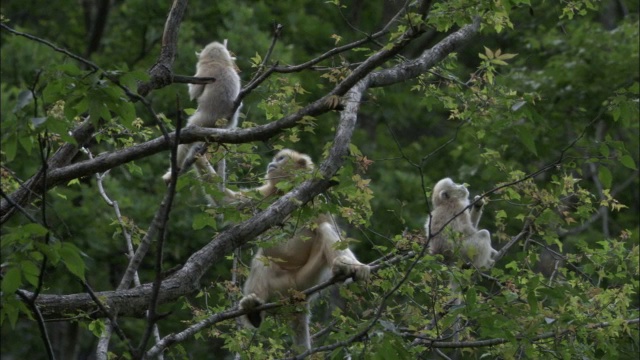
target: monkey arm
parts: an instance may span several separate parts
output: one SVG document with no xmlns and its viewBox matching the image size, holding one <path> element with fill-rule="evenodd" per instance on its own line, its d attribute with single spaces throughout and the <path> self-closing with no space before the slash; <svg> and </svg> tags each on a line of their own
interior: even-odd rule
<svg viewBox="0 0 640 360">
<path fill-rule="evenodd" d="M 474 203 L 470 210 L 470 217 L 472 226 L 477 229 L 479 222 L 483 212 L 484 205 L 486 204 L 486 200 L 483 199 L 485 198 L 480 198 L 480 196 L 475 196 L 474 199 Z"/>
<path fill-rule="evenodd" d="M 489 231 L 482 229 L 463 241 L 463 253 L 473 264 L 477 268 L 492 268 L 495 262 L 492 258 L 498 252 L 492 248 L 491 241 L 491 237 Z"/>
<path fill-rule="evenodd" d="M 202 94 L 204 91 L 205 84 L 189 84 L 189 90 L 190 100 L 194 100 L 199 98 Z"/>
<path fill-rule="evenodd" d="M 316 230 L 318 238 L 318 244 L 322 247 L 322 251 L 334 275 L 344 274 L 353 276 L 354 280 L 368 280 L 370 273 L 370 267 L 360 262 L 349 248 L 340 249 L 336 246 L 341 240 L 336 227 L 332 224 L 328 222 L 320 223 Z"/>
</svg>

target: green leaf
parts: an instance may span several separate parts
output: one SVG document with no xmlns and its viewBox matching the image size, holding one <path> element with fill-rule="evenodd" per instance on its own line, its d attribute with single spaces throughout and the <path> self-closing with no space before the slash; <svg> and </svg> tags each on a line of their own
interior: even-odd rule
<svg viewBox="0 0 640 360">
<path fill-rule="evenodd" d="M 195 230 L 199 230 L 204 228 L 208 226 L 214 229 L 216 229 L 216 223 L 215 218 L 213 218 L 210 214 L 204 213 L 199 213 L 194 216 L 193 220 L 192 227 Z"/>
<path fill-rule="evenodd" d="M 8 135 L 6 142 L 5 140 L 2 144 L 2 150 L 4 153 L 6 157 L 7 162 L 10 162 L 14 160 L 16 155 L 17 149 L 17 138 L 15 133 Z"/>
<path fill-rule="evenodd" d="M 29 234 L 31 236 L 36 236 L 36 237 L 40 236 L 40 237 L 45 235 L 48 231 L 46 228 L 39 224 L 35 223 L 31 223 L 22 227 L 21 231 L 25 234 Z"/>
<path fill-rule="evenodd" d="M 612 179 L 612 174 L 610 170 L 606 167 L 601 165 L 598 172 L 598 177 L 603 184 L 605 188 L 609 188 L 611 187 Z"/>
<path fill-rule="evenodd" d="M 513 58 L 517 56 L 519 54 L 512 54 L 504 53 L 506 54 L 502 54 L 497 58 L 504 60 L 508 60 Z"/>
<path fill-rule="evenodd" d="M 529 304 L 531 313 L 532 315 L 536 315 L 538 311 L 538 301 L 535 292 L 536 291 L 532 289 L 532 290 L 528 292 L 527 296 L 527 300 Z"/>
<path fill-rule="evenodd" d="M 19 289 L 22 283 L 22 279 L 21 272 L 20 268 L 13 266 L 6 271 L 2 280 L 1 288 L 4 294 L 12 294 Z"/>
<path fill-rule="evenodd" d="M 484 48 L 485 50 L 485 55 L 488 59 L 492 59 L 494 58 L 494 54 L 489 48 L 485 46 Z"/>
<path fill-rule="evenodd" d="M 535 155 L 538 156 L 537 151 L 535 143 L 534 136 L 533 132 L 528 129 L 522 128 L 518 128 L 517 132 L 518 134 L 518 139 L 524 144 L 527 149 Z"/>
<path fill-rule="evenodd" d="M 36 249 L 40 252 L 34 252 L 34 256 L 37 256 L 37 254 L 41 254 L 47 257 L 51 263 L 54 267 L 60 260 L 60 255 L 59 250 L 61 246 L 60 242 L 49 245 L 42 243 L 44 242 L 39 242 L 35 244 Z"/>
<path fill-rule="evenodd" d="M 492 58 L 491 63 L 493 63 L 497 65 L 502 65 L 504 66 L 509 64 L 504 61 L 499 59 L 493 59 Z"/>
<path fill-rule="evenodd" d="M 92 332 L 94 336 L 99 337 L 101 336 L 105 329 L 105 325 L 104 320 L 93 320 L 95 321 L 90 322 L 88 326 L 88 329 Z"/>
<path fill-rule="evenodd" d="M 75 76 L 81 75 L 84 72 L 72 62 L 68 62 L 57 66 L 56 69 L 65 73 L 68 75 Z"/>
<path fill-rule="evenodd" d="M 25 260 L 20 263 L 22 273 L 26 280 L 34 287 L 38 285 L 39 280 L 40 270 L 38 266 L 31 261 Z"/>
<path fill-rule="evenodd" d="M 79 278 L 83 280 L 85 279 L 85 265 L 82 259 L 80 250 L 74 245 L 70 243 L 63 243 L 59 253 L 64 264 L 71 273 L 75 275 Z"/>
<path fill-rule="evenodd" d="M 603 157 L 608 158 L 610 154 L 610 150 L 606 143 L 602 143 L 599 149 L 600 153 Z"/>
<path fill-rule="evenodd" d="M 620 158 L 620 162 L 626 167 L 630 169 L 635 170 L 637 169 L 636 164 L 632 157 L 629 155 L 624 155 Z"/>
<path fill-rule="evenodd" d="M 5 317 L 7 317 L 10 323 L 12 328 L 15 328 L 16 323 L 18 319 L 19 314 L 21 310 L 29 316 L 29 310 L 25 311 L 27 306 L 22 302 L 18 300 L 14 297 L 7 297 L 3 299 L 3 305 L 0 309 L 0 324 L 4 324 Z"/>
<path fill-rule="evenodd" d="M 474 308 L 477 302 L 477 295 L 475 287 L 472 286 L 467 290 L 465 298 L 466 305 L 469 309 Z"/>
<path fill-rule="evenodd" d="M 138 82 L 143 82 L 148 80 L 149 76 L 146 71 L 138 70 L 125 73 L 120 76 L 120 82 L 125 86 L 130 89 L 136 89 Z"/>
<path fill-rule="evenodd" d="M 33 149 L 35 145 L 35 141 L 34 137 L 28 136 L 22 136 L 18 139 L 20 144 L 27 154 L 27 155 L 31 155 Z"/>
</svg>

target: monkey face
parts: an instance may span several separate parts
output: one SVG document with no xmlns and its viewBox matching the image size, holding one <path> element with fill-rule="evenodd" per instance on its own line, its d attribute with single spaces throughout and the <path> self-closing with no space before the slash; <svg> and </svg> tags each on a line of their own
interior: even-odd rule
<svg viewBox="0 0 640 360">
<path fill-rule="evenodd" d="M 469 195 L 467 188 L 462 184 L 457 184 L 453 182 L 450 178 L 446 178 L 439 181 L 434 188 L 433 193 L 433 201 L 434 205 L 453 200 L 466 200 Z"/>
<path fill-rule="evenodd" d="M 290 177 L 296 172 L 302 170 L 310 170 L 313 168 L 313 164 L 309 156 L 297 152 L 289 149 L 283 149 L 275 155 L 271 162 L 268 165 L 266 171 L 267 172 L 266 179 L 274 184 L 282 179 Z"/>
</svg>

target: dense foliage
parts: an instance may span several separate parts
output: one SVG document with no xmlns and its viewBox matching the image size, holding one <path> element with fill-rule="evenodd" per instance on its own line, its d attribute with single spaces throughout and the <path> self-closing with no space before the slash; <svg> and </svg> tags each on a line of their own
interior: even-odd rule
<svg viewBox="0 0 640 360">
<path fill-rule="evenodd" d="M 640 115 L 638 1 L 425 1 L 191 1 L 177 24 L 167 23 L 168 2 L 156 0 L 56 2 L 29 0 L 1 4 L 1 194 L 2 358 L 141 358 L 163 352 L 165 358 L 284 358 L 300 354 L 292 348 L 287 316 L 309 294 L 291 293 L 257 330 L 238 327 L 236 306 L 255 246 L 285 240 L 317 211 L 334 213 L 359 259 L 377 266 L 368 283 L 335 283 L 317 295 L 312 316 L 313 350 L 298 357 L 317 356 L 391 359 L 436 358 L 636 358 L 640 352 L 639 319 Z M 258 185 L 274 149 L 292 148 L 310 155 L 322 170 L 338 150 L 351 114 L 358 118 L 337 172 L 329 174 L 328 191 L 300 192 L 317 196 L 314 201 L 292 205 L 281 221 L 263 222 L 257 216 L 281 205 L 262 202 L 252 209 L 209 205 L 204 195 L 220 200 L 219 183 L 202 183 L 192 170 L 181 176 L 175 188 L 159 179 L 168 167 L 174 127 L 193 111 L 184 83 L 168 81 L 139 94 L 137 90 L 157 79 L 154 67 L 171 44 L 178 49 L 169 64 L 174 75 L 193 75 L 196 52 L 212 40 L 226 40 L 236 56 L 245 91 L 238 137 L 216 133 L 185 133 L 192 141 L 210 135 L 209 158 L 213 162 L 225 156 L 229 186 L 234 189 Z M 423 225 L 430 210 L 431 187 L 444 176 L 468 184 L 472 195 L 484 195 L 488 201 L 480 226 L 490 231 L 499 256 L 495 268 L 478 270 L 463 263 L 448 265 L 426 251 Z M 442 47 L 443 58 L 409 77 L 412 60 L 436 56 L 429 50 L 471 34 L 453 48 Z M 149 248 L 127 282 L 121 282 L 135 250 Z M 323 184 L 319 176 L 287 183 L 283 190 L 297 189 L 301 182 Z M 349 97 L 365 82 L 370 86 L 355 106 Z M 165 30 L 180 29 L 174 43 Z M 451 279 L 460 284 L 460 293 L 451 292 Z M 184 287 L 164 288 L 177 278 Z M 242 235 L 259 228 L 258 236 Z M 264 127 L 275 122 L 277 132 Z"/>
</svg>

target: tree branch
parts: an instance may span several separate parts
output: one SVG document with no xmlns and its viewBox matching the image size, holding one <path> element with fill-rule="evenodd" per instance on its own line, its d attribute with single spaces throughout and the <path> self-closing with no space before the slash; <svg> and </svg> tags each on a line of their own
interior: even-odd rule
<svg viewBox="0 0 640 360">
<path fill-rule="evenodd" d="M 179 29 L 181 23 L 187 8 L 188 0 L 174 0 L 165 24 L 162 41 L 162 47 L 161 52 L 154 66 L 149 70 L 150 78 L 148 82 L 139 85 L 137 91 L 141 96 L 145 96 L 151 91 L 169 85 L 173 82 L 172 66 L 177 52 L 177 44 Z"/>
<path fill-rule="evenodd" d="M 29 202 L 37 193 L 42 193 L 44 183 L 42 173 L 38 172 L 28 180 L 21 184 L 20 188 L 9 195 L 7 200 L 4 197 L 0 203 L 0 224 L 5 223 L 13 214 L 18 209 L 14 205 L 23 206 Z M 95 129 L 88 118 L 70 134 L 76 140 L 76 144 L 67 143 L 60 147 L 47 162 L 47 168 L 51 171 L 68 164 L 78 151 L 80 146 L 88 141 L 91 137 Z M 53 186 L 52 179 L 48 176 L 45 189 Z"/>
<path fill-rule="evenodd" d="M 449 342 L 436 340 L 424 339 L 417 335 L 409 334 L 403 334 L 403 336 L 407 336 L 422 339 L 421 343 L 422 343 L 432 348 L 471 348 L 493 346 L 511 342 L 514 340 L 503 338 L 498 338 L 474 341 Z M 516 335 L 515 339 L 519 341 L 525 341 L 534 342 L 546 339 L 555 338 L 559 338 L 575 332 L 575 329 L 566 329 L 559 331 L 552 331 L 543 333 L 532 337 L 524 335 Z M 589 330 L 604 328 L 611 326 L 610 322 L 600 322 L 602 323 L 590 324 L 583 327 Z M 623 321 L 628 325 L 640 323 L 640 317 Z"/>
</svg>

